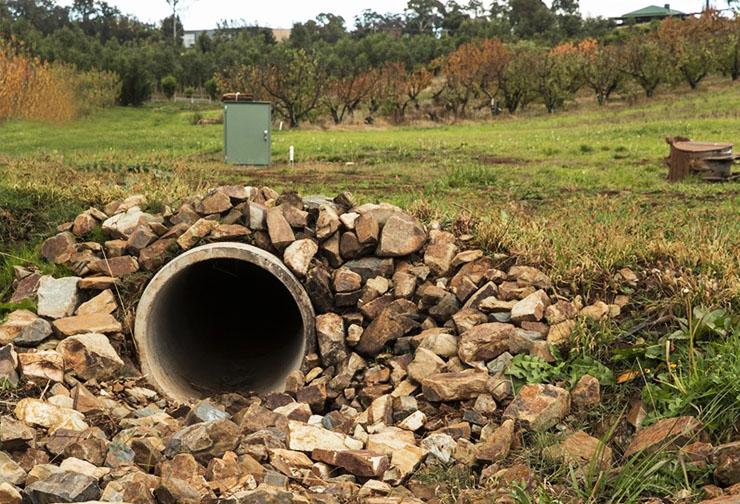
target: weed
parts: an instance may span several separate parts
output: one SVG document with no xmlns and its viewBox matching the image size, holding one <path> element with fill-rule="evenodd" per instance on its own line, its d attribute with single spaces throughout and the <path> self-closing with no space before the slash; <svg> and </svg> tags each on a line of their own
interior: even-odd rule
<svg viewBox="0 0 740 504">
<path fill-rule="evenodd" d="M 436 488 L 435 493 L 442 502 L 446 504 L 452 504 L 458 502 L 461 491 L 476 487 L 476 480 L 474 472 L 470 468 L 457 465 L 452 466 L 442 465 L 427 465 L 415 473 L 414 478 L 424 484 L 429 485 L 434 485 Z"/>
</svg>

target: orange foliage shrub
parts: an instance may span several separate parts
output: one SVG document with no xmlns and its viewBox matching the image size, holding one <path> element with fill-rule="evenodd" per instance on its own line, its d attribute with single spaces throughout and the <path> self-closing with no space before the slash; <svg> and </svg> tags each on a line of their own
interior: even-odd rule
<svg viewBox="0 0 740 504">
<path fill-rule="evenodd" d="M 57 121 L 65 121 L 73 118 L 76 113 L 74 89 L 54 72 L 54 68 L 49 64 L 23 54 L 14 43 L 0 40 L 0 120 L 12 118 Z"/>
</svg>

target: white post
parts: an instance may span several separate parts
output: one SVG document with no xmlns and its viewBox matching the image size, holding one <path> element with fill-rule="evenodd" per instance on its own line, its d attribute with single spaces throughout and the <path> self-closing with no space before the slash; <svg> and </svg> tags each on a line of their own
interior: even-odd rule
<svg viewBox="0 0 740 504">
<path fill-rule="evenodd" d="M 294 146 L 292 145 L 290 145 L 289 150 L 289 162 L 291 165 L 294 164 Z"/>
</svg>

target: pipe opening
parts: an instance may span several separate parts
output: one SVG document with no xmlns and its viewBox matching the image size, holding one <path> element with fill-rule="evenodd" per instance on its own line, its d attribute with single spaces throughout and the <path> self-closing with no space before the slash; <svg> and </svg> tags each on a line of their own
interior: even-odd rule
<svg viewBox="0 0 740 504">
<path fill-rule="evenodd" d="M 197 398 L 224 392 L 261 392 L 281 390 L 288 374 L 300 366 L 306 347 L 307 337 L 312 336 L 312 313 L 307 296 L 298 282 L 280 261 L 262 251 L 242 244 L 214 244 L 196 249 L 173 260 L 154 277 L 144 293 L 137 314 L 136 335 L 143 367 L 154 383 L 168 395 L 181 399 Z"/>
</svg>

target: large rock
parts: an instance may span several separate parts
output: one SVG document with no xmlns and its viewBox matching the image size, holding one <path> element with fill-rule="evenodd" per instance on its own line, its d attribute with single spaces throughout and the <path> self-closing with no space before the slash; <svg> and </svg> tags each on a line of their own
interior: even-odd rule
<svg viewBox="0 0 740 504">
<path fill-rule="evenodd" d="M 544 290 L 538 290 L 513 305 L 511 312 L 511 320 L 515 322 L 534 321 L 539 321 L 544 317 L 545 311 L 550 302 L 549 298 Z"/>
<path fill-rule="evenodd" d="M 511 338 L 514 334 L 516 329 L 513 325 L 495 322 L 477 325 L 465 332 L 460 336 L 458 347 L 458 355 L 463 362 L 470 363 L 478 361 L 489 361 L 509 350 L 510 342 Z"/>
<path fill-rule="evenodd" d="M 504 417 L 516 420 L 526 428 L 536 432 L 542 432 L 554 426 L 564 418 L 570 412 L 570 394 L 564 389 L 552 385 L 533 384 L 523 386 L 517 395 L 504 412 Z"/>
<path fill-rule="evenodd" d="M 114 238 L 127 240 L 141 222 L 147 222 L 152 216 L 146 214 L 137 206 L 133 206 L 126 211 L 115 215 L 105 220 L 102 224 L 102 229 Z"/>
<path fill-rule="evenodd" d="M 594 438 L 581 430 L 569 435 L 561 443 L 546 448 L 543 453 L 546 458 L 561 463 L 571 463 L 581 467 L 591 464 L 601 470 L 605 470 L 609 469 L 612 463 L 612 450 L 598 439 Z"/>
<path fill-rule="evenodd" d="M 0 346 L 5 345 L 11 342 L 18 346 L 35 346 L 51 335 L 52 331 L 49 323 L 32 312 L 23 309 L 13 311 L 8 315 L 6 320 L 0 327 Z"/>
<path fill-rule="evenodd" d="M 429 376 L 422 381 L 422 393 L 427 400 L 435 402 L 446 401 L 456 401 L 476 398 L 480 394 L 485 392 L 488 379 L 488 373 L 469 370 L 453 373 L 440 373 Z"/>
<path fill-rule="evenodd" d="M 366 449 L 372 452 L 382 453 L 390 457 L 390 467 L 383 476 L 383 480 L 392 484 L 399 484 L 416 470 L 424 459 L 425 453 L 423 449 L 417 445 L 413 432 L 407 431 L 394 427 L 389 427 L 368 436 Z"/>
<path fill-rule="evenodd" d="M 382 257 L 401 257 L 415 253 L 424 245 L 426 238 L 426 234 L 423 227 L 412 217 L 406 214 L 400 213 L 396 213 L 387 220 L 382 230 L 378 247 L 378 255 Z"/>
<path fill-rule="evenodd" d="M 77 277 L 67 277 L 56 279 L 50 276 L 44 276 L 40 279 L 38 293 L 38 307 L 37 311 L 40 316 L 56 319 L 73 315 L 76 308 L 79 303 L 78 290 L 78 283 L 80 279 Z"/>
<path fill-rule="evenodd" d="M 232 207 L 231 200 L 225 192 L 219 189 L 216 189 L 211 191 L 199 201 L 195 208 L 198 213 L 202 215 L 219 214 L 228 210 Z"/>
<path fill-rule="evenodd" d="M 75 472 L 62 471 L 57 473 L 51 474 L 47 479 L 36 481 L 26 487 L 25 492 L 28 496 L 32 504 L 49 504 L 71 502 L 80 502 L 93 501 L 97 500 L 100 495 L 100 489 L 96 479 L 90 476 Z"/>
<path fill-rule="evenodd" d="M 0 483 L 8 483 L 14 485 L 23 485 L 26 480 L 26 471 L 7 453 L 0 451 Z"/>
<path fill-rule="evenodd" d="M 312 260 L 318 251 L 318 245 L 312 239 L 301 239 L 293 242 L 286 248 L 283 255 L 285 264 L 297 275 L 302 277 L 306 275 L 310 266 Z"/>
<path fill-rule="evenodd" d="M 44 383 L 49 380 L 56 382 L 62 382 L 64 379 L 64 362 L 61 354 L 55 351 L 39 351 L 37 352 L 28 352 L 19 354 L 19 358 L 21 370 L 24 377 L 29 380 Z"/>
<path fill-rule="evenodd" d="M 347 358 L 348 354 L 345 339 L 344 319 L 339 315 L 334 313 L 328 313 L 317 316 L 315 325 L 320 355 L 324 366 L 329 366 L 337 364 Z"/>
<path fill-rule="evenodd" d="M 432 351 L 425 348 L 419 347 L 416 352 L 414 359 L 408 366 L 408 376 L 417 383 L 421 383 L 425 378 L 438 373 L 445 367 L 445 361 Z"/>
<path fill-rule="evenodd" d="M 19 383 L 19 377 L 17 371 L 19 365 L 18 356 L 12 344 L 10 344 L 0 347 L 0 383 L 3 383 L 7 387 L 16 388 Z"/>
<path fill-rule="evenodd" d="M 509 453 L 514 440 L 515 426 L 514 420 L 505 420 L 505 421 L 489 435 L 481 440 L 475 447 L 476 451 L 476 459 L 487 462 L 497 462 L 505 459 Z"/>
<path fill-rule="evenodd" d="M 89 333 L 69 337 L 58 344 L 57 350 L 64 357 L 65 368 L 71 370 L 79 377 L 86 380 L 93 379 L 103 380 L 117 375 L 125 365 L 105 335 L 97 333 Z"/>
<path fill-rule="evenodd" d="M 545 273 L 535 268 L 528 266 L 514 266 L 509 269 L 508 274 L 509 280 L 514 280 L 521 286 L 532 286 L 541 289 L 548 289 L 552 288 L 552 281 Z"/>
<path fill-rule="evenodd" d="M 17 488 L 9 483 L 3 481 L 0 485 L 0 503 L 5 504 L 21 504 L 23 500 L 23 496 Z"/>
<path fill-rule="evenodd" d="M 320 427 L 290 420 L 288 424 L 289 432 L 289 449 L 307 452 L 311 452 L 316 449 L 328 450 L 329 451 L 358 450 L 363 448 L 362 442 L 340 433 L 327 430 Z"/>
<path fill-rule="evenodd" d="M 446 276 L 449 272 L 451 268 L 453 260 L 457 253 L 458 249 L 455 243 L 455 237 L 451 233 L 442 231 L 433 230 L 430 234 L 430 242 L 426 249 L 424 257 L 424 262 L 436 276 Z"/>
<path fill-rule="evenodd" d="M 394 301 L 383 310 L 378 317 L 374 319 L 364 331 L 357 346 L 355 347 L 357 352 L 367 355 L 374 355 L 380 352 L 387 343 L 403 336 L 420 324 L 414 318 L 417 314 L 417 308 L 415 304 L 405 299 L 399 299 Z"/>
<path fill-rule="evenodd" d="M 362 477 L 373 478 L 381 478 L 390 465 L 389 458 L 385 454 L 364 450 L 354 450 L 332 451 L 317 449 L 312 451 L 312 459 L 320 461 L 335 466 L 340 467 L 351 474 Z"/>
<path fill-rule="evenodd" d="M 83 414 L 70 408 L 56 406 L 38 399 L 30 398 L 24 398 L 17 402 L 14 412 L 17 418 L 28 424 L 36 425 L 47 428 L 51 434 L 58 429 L 66 429 L 76 431 L 83 431 L 89 428 L 85 422 Z"/>
<path fill-rule="evenodd" d="M 72 233 L 66 231 L 49 238 L 43 242 L 41 250 L 41 255 L 48 261 L 58 264 L 62 264 L 67 262 L 75 251 L 76 239 Z"/>
<path fill-rule="evenodd" d="M 9 416 L 3 416 L 0 420 L 0 449 L 9 451 L 20 450 L 30 446 L 33 442 L 36 436 L 35 430 L 24 423 Z"/>
<path fill-rule="evenodd" d="M 170 457 L 179 453 L 189 453 L 199 460 L 206 461 L 213 457 L 222 457 L 225 452 L 235 450 L 239 440 L 239 427 L 232 421 L 224 419 L 198 423 L 184 428 L 174 434 L 167 440 L 166 445 L 165 455 Z"/>
<path fill-rule="evenodd" d="M 281 208 L 279 207 L 268 208 L 266 215 L 266 223 L 269 236 L 273 246 L 278 250 L 282 250 L 295 240 L 295 236 L 291 227 L 287 220 L 285 218 Z"/>
<path fill-rule="evenodd" d="M 118 307 L 116 299 L 111 289 L 106 289 L 96 296 L 80 305 L 77 309 L 76 314 L 79 315 L 89 315 L 97 313 L 112 314 Z"/>
<path fill-rule="evenodd" d="M 653 451 L 657 449 L 679 446 L 685 444 L 694 438 L 700 432 L 703 427 L 702 423 L 694 417 L 688 416 L 682 416 L 682 417 L 670 418 L 660 420 L 649 426 L 641 429 L 636 433 L 624 453 L 625 458 L 644 451 Z"/>
<path fill-rule="evenodd" d="M 199 219 L 177 238 L 176 242 L 183 250 L 187 250 L 195 246 L 199 241 L 207 236 L 218 224 L 216 221 L 205 219 Z"/>
<path fill-rule="evenodd" d="M 730 486 L 740 483 L 740 441 L 733 442 L 718 446 L 714 451 L 713 456 L 715 467 L 715 475 L 718 480 L 725 485 Z"/>
<path fill-rule="evenodd" d="M 99 312 L 89 314 L 72 316 L 58 319 L 52 323 L 57 332 L 65 336 L 72 336 L 85 333 L 116 333 L 122 331 L 122 326 L 120 322 L 109 313 Z"/>
</svg>

